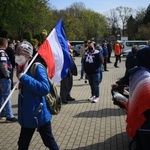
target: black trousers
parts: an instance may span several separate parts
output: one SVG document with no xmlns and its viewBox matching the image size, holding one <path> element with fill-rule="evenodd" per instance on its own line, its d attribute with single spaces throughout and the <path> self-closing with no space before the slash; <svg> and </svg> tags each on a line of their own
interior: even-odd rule
<svg viewBox="0 0 150 150">
<path fill-rule="evenodd" d="M 73 85 L 73 77 L 71 73 L 69 72 L 67 76 L 61 80 L 60 89 L 60 95 L 62 99 L 62 100 L 66 100 L 68 96 L 69 97 L 70 97 L 70 93 Z"/>
<path fill-rule="evenodd" d="M 118 62 L 120 58 L 120 55 L 115 55 L 115 59 L 116 57 L 115 61 L 114 66 L 117 67 Z"/>
<path fill-rule="evenodd" d="M 108 52 L 108 58 L 107 62 L 110 63 L 111 61 L 110 60 L 111 56 L 111 52 Z"/>
<path fill-rule="evenodd" d="M 14 72 L 14 68 L 12 68 L 12 71 L 10 75 L 11 83 L 11 91 L 13 88 L 13 80 Z"/>
<path fill-rule="evenodd" d="M 104 67 L 104 71 L 108 70 L 107 69 L 107 65 L 108 57 L 104 57 L 104 61 L 103 65 Z"/>
<path fill-rule="evenodd" d="M 49 148 L 51 150 L 59 150 L 58 146 L 56 142 L 52 133 L 51 124 L 49 121 L 48 123 L 47 123 L 44 125 L 39 127 L 39 132 L 45 146 Z M 29 145 L 33 135 L 35 131 L 35 128 L 29 128 L 21 127 L 21 130 L 18 143 L 18 150 L 28 150 Z"/>
</svg>

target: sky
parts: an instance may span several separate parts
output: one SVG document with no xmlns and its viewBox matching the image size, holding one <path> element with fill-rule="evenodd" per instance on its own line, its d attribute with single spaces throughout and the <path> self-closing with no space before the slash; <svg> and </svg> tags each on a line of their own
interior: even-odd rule
<svg viewBox="0 0 150 150">
<path fill-rule="evenodd" d="M 115 9 L 117 7 L 121 6 L 126 7 L 133 8 L 134 11 L 134 9 L 147 8 L 150 4 L 150 0 L 50 0 L 51 5 L 55 7 L 57 10 L 64 9 L 67 7 L 71 7 L 69 6 L 76 2 L 83 2 L 85 5 L 86 9 L 91 9 L 96 12 L 100 12 L 98 13 L 104 14 L 110 11 L 111 9 Z"/>
</svg>

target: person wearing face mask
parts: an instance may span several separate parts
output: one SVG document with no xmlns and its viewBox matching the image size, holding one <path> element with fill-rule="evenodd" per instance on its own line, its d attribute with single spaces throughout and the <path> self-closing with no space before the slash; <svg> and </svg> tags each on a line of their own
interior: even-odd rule
<svg viewBox="0 0 150 150">
<path fill-rule="evenodd" d="M 3 38 L 0 38 L 0 107 L 2 106 L 5 100 L 6 100 L 10 93 L 11 89 L 11 82 L 10 75 L 12 70 L 12 66 L 8 56 L 5 51 L 8 45 L 8 43 L 7 39 Z M 12 110 L 11 100 L 9 99 L 4 108 L 0 114 L 0 118 L 5 117 L 6 117 L 6 122 L 16 122 L 17 120 L 14 116 Z"/>
<path fill-rule="evenodd" d="M 89 100 L 94 103 L 98 102 L 99 100 L 99 85 L 101 81 L 101 67 L 103 59 L 102 53 L 98 50 L 97 51 L 94 47 L 94 45 L 91 41 L 89 44 L 88 42 L 88 50 L 85 54 L 84 61 L 84 66 L 85 72 L 87 75 L 87 76 L 91 90 L 91 97 L 87 100 Z"/>
<path fill-rule="evenodd" d="M 47 106 L 45 96 L 46 95 L 50 92 L 50 85 L 48 79 L 46 70 L 42 65 L 38 65 L 36 68 L 34 77 L 31 76 L 31 72 L 30 67 L 26 74 L 24 72 L 29 64 L 32 58 L 33 54 L 33 47 L 30 43 L 25 41 L 25 42 L 20 43 L 16 50 L 16 55 L 15 60 L 18 65 L 17 68 L 17 76 L 20 82 L 18 100 L 18 121 L 21 127 L 20 136 L 19 135 L 18 145 L 18 149 L 21 150 L 26 150 L 29 148 L 30 142 L 34 133 L 37 127 L 37 131 L 39 132 L 45 146 L 49 148 L 49 149 L 58 150 L 59 148 L 56 142 L 52 133 L 51 123 L 52 117 L 52 115 Z M 37 62 L 37 60 L 34 61 Z"/>
</svg>

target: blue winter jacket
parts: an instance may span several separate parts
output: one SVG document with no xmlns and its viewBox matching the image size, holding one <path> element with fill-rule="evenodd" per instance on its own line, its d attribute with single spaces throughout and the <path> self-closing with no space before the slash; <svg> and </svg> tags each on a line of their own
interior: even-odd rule
<svg viewBox="0 0 150 150">
<path fill-rule="evenodd" d="M 30 73 L 30 68 L 28 72 L 26 72 L 28 73 L 21 76 L 20 81 L 22 84 L 21 89 L 19 93 L 18 102 L 18 121 L 19 123 L 22 127 L 35 128 L 38 126 L 41 126 L 45 124 L 50 121 L 51 121 L 52 117 L 52 116 L 48 108 L 47 109 L 46 101 L 44 96 L 47 95 L 50 90 L 50 86 L 45 69 L 40 65 L 39 64 L 36 68 L 35 73 L 35 78 L 32 77 Z"/>
<path fill-rule="evenodd" d="M 102 52 L 103 56 L 106 57 L 108 56 L 108 50 L 107 46 L 103 46 L 102 49 L 103 49 Z"/>
</svg>

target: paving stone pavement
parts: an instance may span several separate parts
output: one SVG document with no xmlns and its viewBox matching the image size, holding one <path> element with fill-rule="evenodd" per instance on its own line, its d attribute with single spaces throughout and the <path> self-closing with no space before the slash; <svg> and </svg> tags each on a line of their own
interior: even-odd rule
<svg viewBox="0 0 150 150">
<path fill-rule="evenodd" d="M 108 63 L 108 68 L 109 72 L 103 72 L 103 80 L 100 86 L 100 101 L 97 103 L 91 103 L 87 100 L 90 96 L 90 88 L 87 82 L 85 85 L 84 80 L 79 81 L 81 64 L 80 63 L 80 57 L 76 57 L 75 61 L 77 65 L 78 71 L 78 76 L 74 76 L 74 84 L 71 93 L 72 97 L 77 99 L 73 102 L 69 102 L 69 104 L 63 106 L 60 114 L 56 116 L 53 116 L 52 124 L 52 128 L 54 136 L 61 150 L 128 150 L 128 146 L 131 139 L 129 139 L 126 133 L 126 124 L 125 120 L 127 115 L 118 107 L 113 104 L 111 98 L 111 84 L 115 83 L 118 78 L 122 77 L 125 71 L 125 58 L 122 58 L 122 62 L 118 64 L 119 68 L 114 68 L 113 63 Z M 0 120 L 0 150 L 17 150 L 17 143 L 20 130 L 20 127 L 18 123 L 5 123 L 5 120 Z M 35 132 L 30 145 L 29 150 L 47 150 L 44 145 L 38 132 Z M 15 90 L 12 96 L 12 102 L 13 112 L 17 118 L 17 96 L 18 90 Z M 114 57 L 112 57 L 110 61 L 114 62 Z M 57 86 L 59 92 L 59 83 Z M 14 77 L 15 81 L 18 80 Z"/>
</svg>

